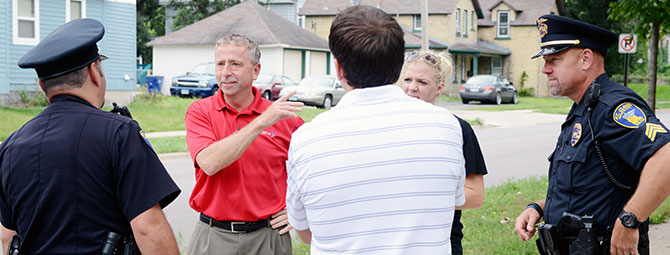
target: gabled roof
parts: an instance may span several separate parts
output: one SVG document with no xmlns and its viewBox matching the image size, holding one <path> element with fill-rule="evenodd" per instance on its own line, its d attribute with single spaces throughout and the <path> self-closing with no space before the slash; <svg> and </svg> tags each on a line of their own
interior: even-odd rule
<svg viewBox="0 0 670 255">
<path fill-rule="evenodd" d="M 564 15 L 565 11 L 562 0 L 479 0 L 481 6 L 484 11 L 484 18 L 478 20 L 478 26 L 493 26 L 496 24 L 491 21 L 492 10 L 499 5 L 503 3 L 507 4 L 511 8 L 516 11 L 516 19 L 511 22 L 510 25 L 515 26 L 523 26 L 530 25 L 535 26 L 537 18 L 543 15 L 548 14 L 551 12 L 553 6 L 556 5 L 559 12 L 557 15 Z"/>
<path fill-rule="evenodd" d="M 405 48 L 421 48 L 422 41 L 421 40 L 421 34 L 419 33 L 413 33 L 410 29 L 401 26 L 403 30 L 404 34 Z M 435 39 L 429 37 L 429 48 L 432 49 L 446 49 L 448 48 L 448 44 Z"/>
<path fill-rule="evenodd" d="M 360 5 L 364 5 L 375 6 L 392 15 L 399 14 L 420 14 L 420 8 L 421 6 L 417 0 L 307 0 L 299 11 L 299 15 L 316 16 L 329 16 L 336 15 L 340 11 L 346 8 L 354 5 L 354 2 L 360 2 Z M 459 0 L 428 0 L 428 14 L 450 14 L 454 11 Z M 483 16 L 478 0 L 471 0 L 477 11 L 479 19 Z"/>
<path fill-rule="evenodd" d="M 214 46 L 217 41 L 224 36 L 232 33 L 236 33 L 244 35 L 248 37 L 259 45 L 282 44 L 288 47 L 305 48 L 328 50 L 328 45 L 327 41 L 268 10 L 259 5 L 254 1 L 244 1 L 244 2 L 162 37 L 156 38 L 148 43 L 149 46 L 168 45 L 210 45 Z"/>
</svg>

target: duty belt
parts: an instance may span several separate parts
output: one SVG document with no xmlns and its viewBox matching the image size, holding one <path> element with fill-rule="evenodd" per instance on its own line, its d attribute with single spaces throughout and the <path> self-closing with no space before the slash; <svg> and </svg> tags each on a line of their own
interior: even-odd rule
<svg viewBox="0 0 670 255">
<path fill-rule="evenodd" d="M 256 221 L 252 222 L 240 221 L 220 221 L 216 220 L 211 217 L 201 213 L 200 216 L 200 221 L 207 224 L 211 227 L 213 226 L 227 230 L 237 233 L 247 233 L 252 232 L 265 227 L 269 227 L 269 219 L 263 219 Z"/>
</svg>

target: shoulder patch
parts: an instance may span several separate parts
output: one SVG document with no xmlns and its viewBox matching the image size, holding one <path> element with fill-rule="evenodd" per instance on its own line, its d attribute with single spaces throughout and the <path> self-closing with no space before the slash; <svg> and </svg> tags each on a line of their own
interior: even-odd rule
<svg viewBox="0 0 670 255">
<path fill-rule="evenodd" d="M 646 124 L 646 116 L 644 112 L 636 105 L 632 103 L 628 102 L 624 102 L 615 108 L 613 115 L 613 120 L 620 125 L 627 128 L 638 128 Z"/>
<path fill-rule="evenodd" d="M 149 147 L 153 150 L 154 150 L 152 146 L 148 140 L 148 139 L 142 129 L 141 131 L 140 129 L 139 134 L 141 137 Z"/>
<path fill-rule="evenodd" d="M 655 138 L 658 133 L 667 133 L 667 130 L 660 125 L 651 123 L 647 123 L 646 125 L 646 129 L 645 134 L 651 141 L 652 142 L 654 142 Z"/>
</svg>

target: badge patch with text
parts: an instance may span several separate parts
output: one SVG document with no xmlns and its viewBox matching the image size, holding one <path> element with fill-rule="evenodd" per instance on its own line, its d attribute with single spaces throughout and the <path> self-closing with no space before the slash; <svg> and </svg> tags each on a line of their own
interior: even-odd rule
<svg viewBox="0 0 670 255">
<path fill-rule="evenodd" d="M 144 132 L 142 131 L 144 130 L 141 130 L 140 129 L 139 134 L 149 147 L 153 150 L 154 150 L 152 146 L 148 140 Z"/>
<path fill-rule="evenodd" d="M 573 127 L 571 139 L 570 145 L 574 147 L 579 141 L 581 137 L 582 133 L 582 127 L 581 123 L 576 123 Z"/>
<path fill-rule="evenodd" d="M 642 126 L 646 123 L 646 116 L 644 112 L 640 108 L 634 104 L 627 102 L 620 104 L 614 111 L 613 118 L 616 123 L 624 127 L 629 128 L 638 128 Z"/>
</svg>

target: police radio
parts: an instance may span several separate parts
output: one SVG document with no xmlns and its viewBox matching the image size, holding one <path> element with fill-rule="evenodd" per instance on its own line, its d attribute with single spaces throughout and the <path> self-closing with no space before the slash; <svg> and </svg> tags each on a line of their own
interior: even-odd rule
<svg viewBox="0 0 670 255">
<path fill-rule="evenodd" d="M 120 115 L 125 116 L 132 119 L 132 117 L 127 107 L 125 106 L 118 106 L 116 102 L 113 102 L 113 109 L 109 112 L 115 113 Z"/>
<path fill-rule="evenodd" d="M 633 192 L 635 188 L 630 185 L 626 185 L 616 179 L 610 170 L 598 141 L 595 137 L 591 121 L 592 113 L 593 110 L 598 103 L 601 92 L 601 85 L 594 80 L 587 90 L 586 94 L 585 103 L 587 107 L 587 117 L 588 125 L 591 136 L 597 155 L 602 167 L 611 183 L 618 189 L 622 190 L 626 192 Z"/>
</svg>

